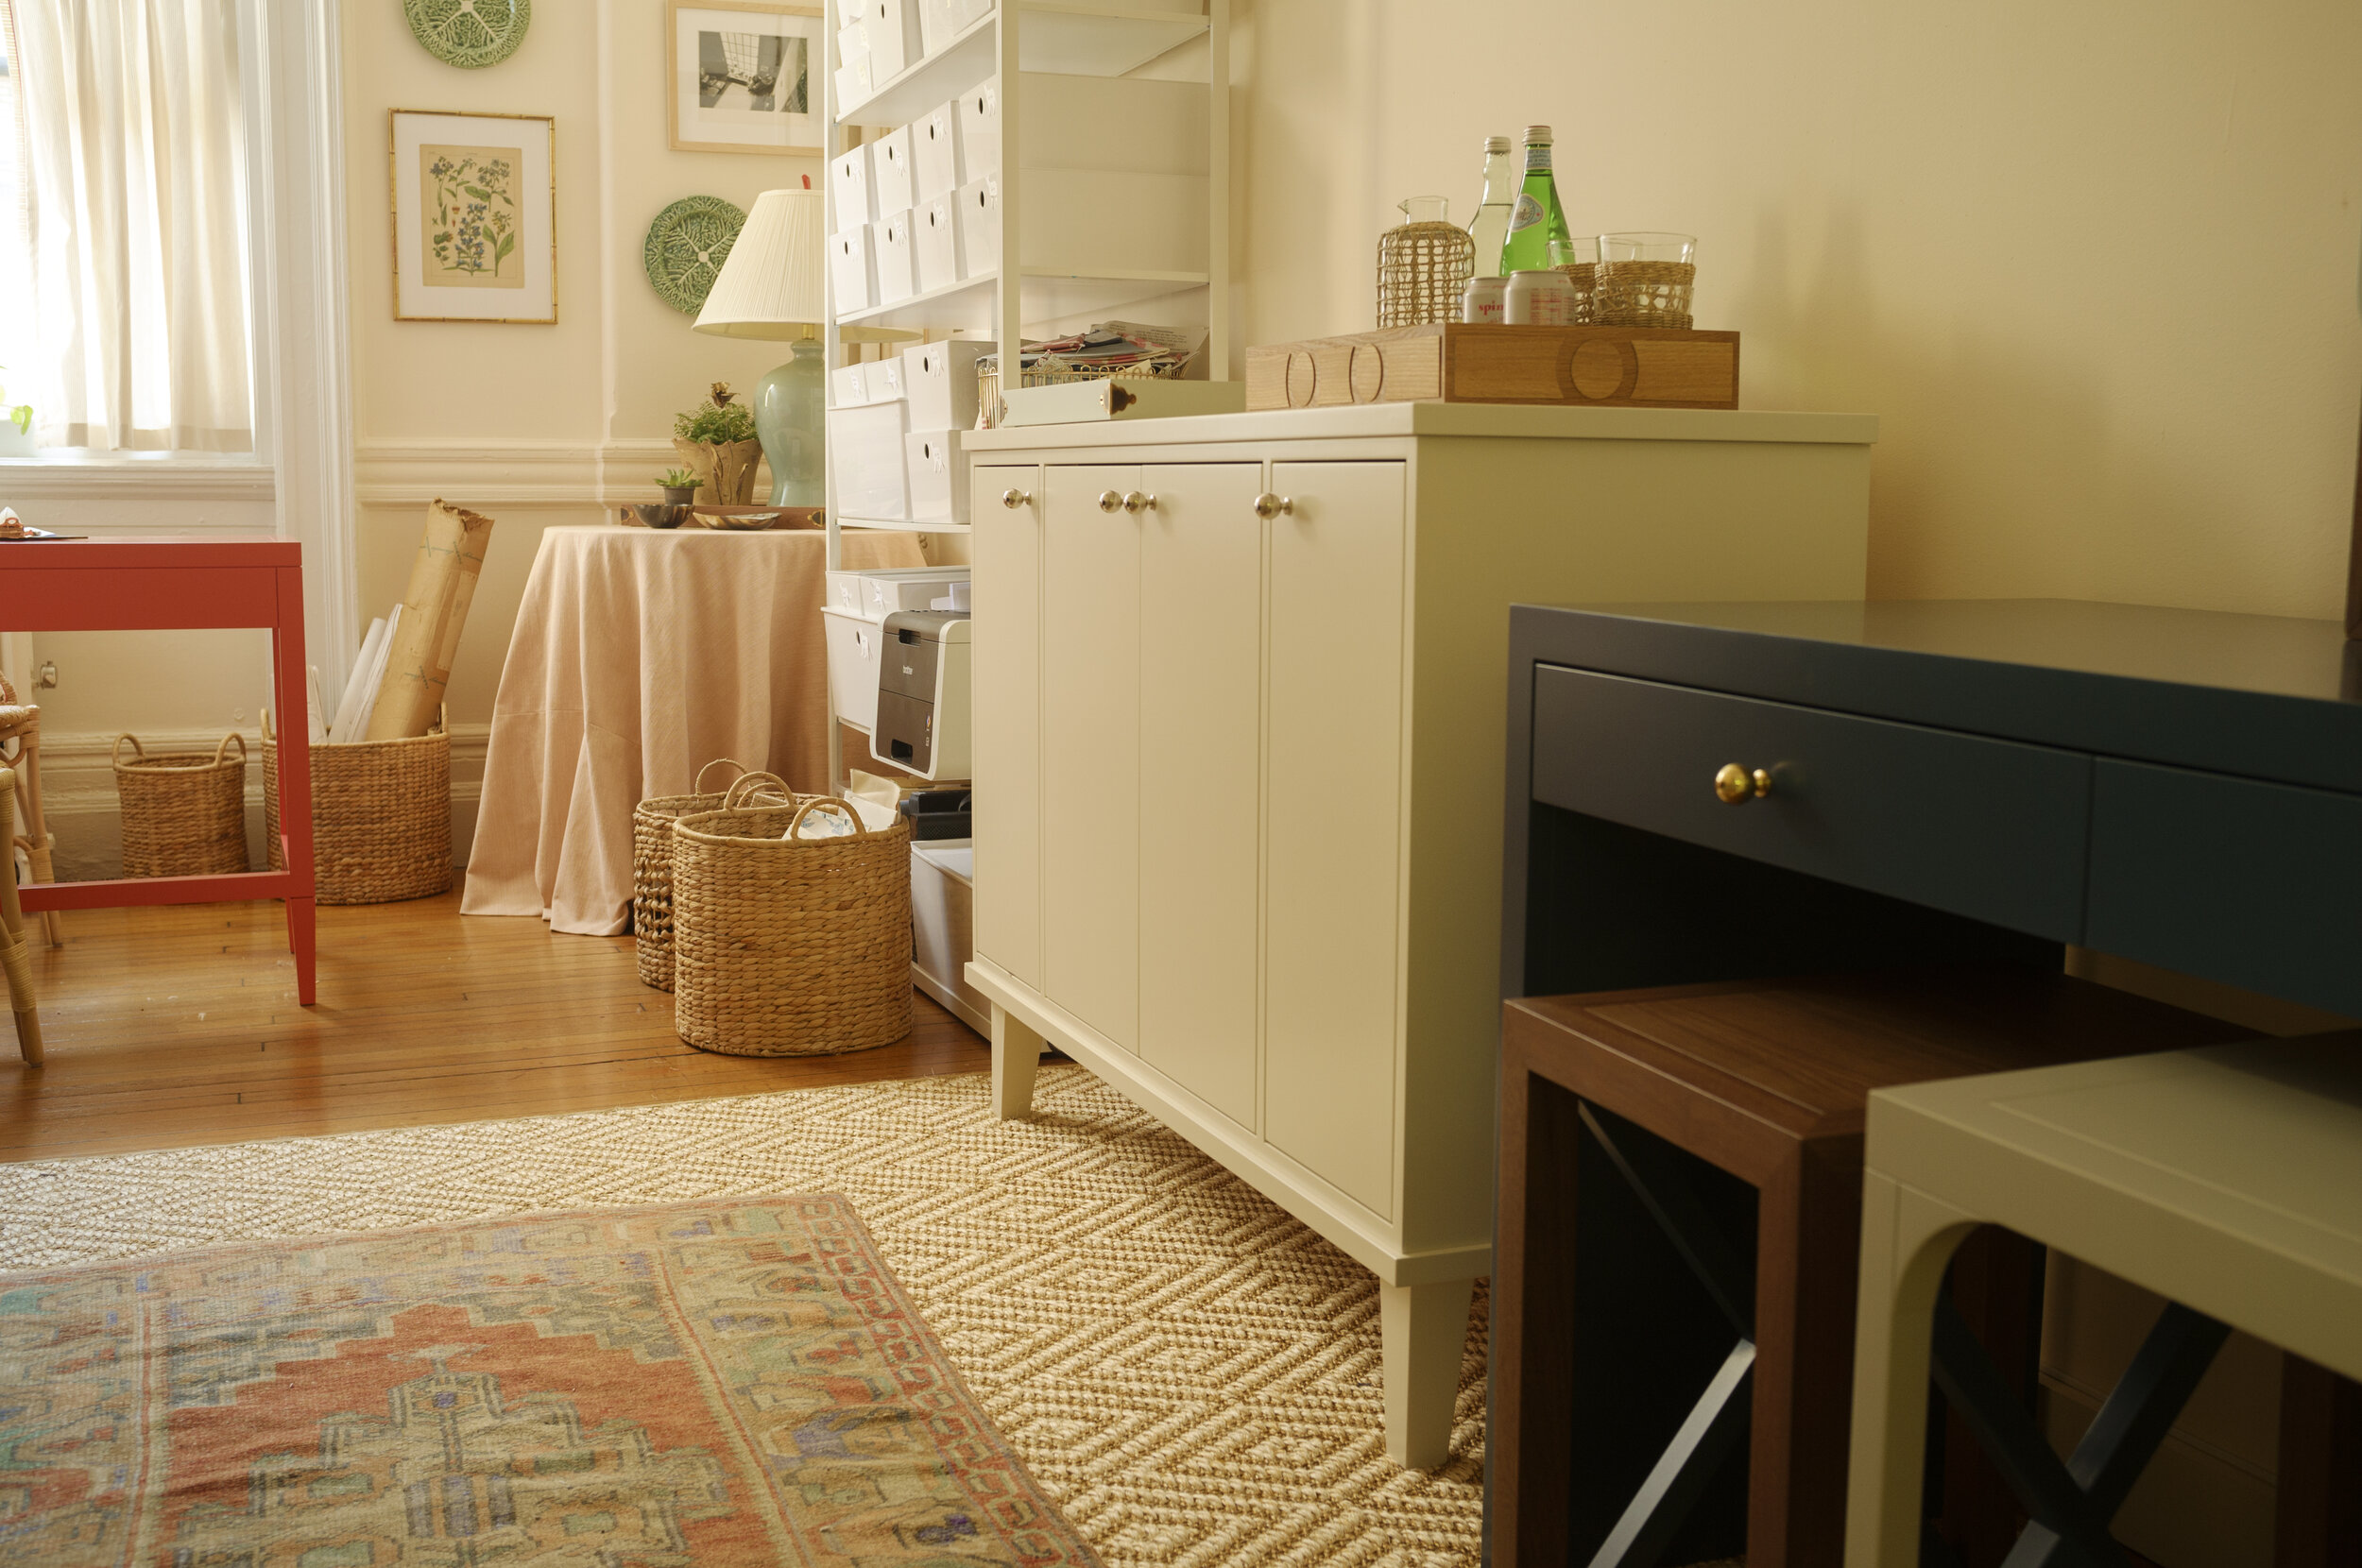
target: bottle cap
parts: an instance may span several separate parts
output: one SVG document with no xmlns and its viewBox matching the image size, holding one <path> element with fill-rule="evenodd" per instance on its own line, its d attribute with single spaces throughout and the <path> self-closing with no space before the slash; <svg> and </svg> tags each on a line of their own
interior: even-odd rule
<svg viewBox="0 0 2362 1568">
<path fill-rule="evenodd" d="M 1551 128 L 1547 125 L 1531 125 L 1526 128 L 1525 139 L 1527 144 L 1542 143 L 1547 144 L 1552 141 Z"/>
<path fill-rule="evenodd" d="M 1488 136 L 1484 142 L 1484 151 L 1488 154 L 1503 153 L 1512 150 L 1512 140 L 1505 136 Z"/>
</svg>

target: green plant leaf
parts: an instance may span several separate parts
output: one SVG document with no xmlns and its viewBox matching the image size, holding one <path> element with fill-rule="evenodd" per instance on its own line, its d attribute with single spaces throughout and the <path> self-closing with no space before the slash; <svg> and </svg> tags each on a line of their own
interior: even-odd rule
<svg viewBox="0 0 2362 1568">
<path fill-rule="evenodd" d="M 9 417 L 21 434 L 28 430 L 35 412 L 30 405 L 17 405 L 10 412 Z"/>
<path fill-rule="evenodd" d="M 500 239 L 495 251 L 495 262 L 505 259 L 511 254 L 515 247 L 515 237 L 510 234 Z"/>
</svg>

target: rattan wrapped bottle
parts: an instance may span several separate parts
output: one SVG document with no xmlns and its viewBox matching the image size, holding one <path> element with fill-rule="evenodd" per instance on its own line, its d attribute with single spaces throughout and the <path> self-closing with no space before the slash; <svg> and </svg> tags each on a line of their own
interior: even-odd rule
<svg viewBox="0 0 2362 1568">
<path fill-rule="evenodd" d="M 1378 260 L 1378 325 L 1382 328 L 1440 323 L 1458 319 L 1463 293 L 1474 270 L 1476 247 L 1468 233 L 1448 222 L 1446 197 L 1415 196 L 1397 204 L 1410 221 L 1386 231 L 1379 239 Z"/>
</svg>

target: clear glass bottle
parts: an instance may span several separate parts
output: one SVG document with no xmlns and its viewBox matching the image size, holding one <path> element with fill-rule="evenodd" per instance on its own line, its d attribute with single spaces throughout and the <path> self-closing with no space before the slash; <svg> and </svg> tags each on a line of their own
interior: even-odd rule
<svg viewBox="0 0 2362 1568">
<path fill-rule="evenodd" d="M 1555 187 L 1552 172 L 1552 132 L 1548 125 L 1527 128 L 1524 151 L 1524 176 L 1502 255 L 1501 268 L 1504 273 L 1549 268 L 1549 242 L 1567 240 L 1570 236 Z"/>
<path fill-rule="evenodd" d="M 1501 136 L 1485 138 L 1482 194 L 1479 209 L 1468 229 L 1475 247 L 1475 277 L 1482 278 L 1502 276 L 1501 258 L 1516 199 L 1516 177 L 1511 139 Z"/>
</svg>

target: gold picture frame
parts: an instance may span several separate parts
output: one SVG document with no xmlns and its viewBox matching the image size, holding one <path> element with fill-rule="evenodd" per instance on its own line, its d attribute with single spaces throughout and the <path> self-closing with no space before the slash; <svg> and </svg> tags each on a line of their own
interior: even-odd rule
<svg viewBox="0 0 2362 1568">
<path fill-rule="evenodd" d="M 395 320 L 554 325 L 557 318 L 555 149 L 555 118 L 548 115 L 396 109 L 389 111 L 390 221 Z"/>
<path fill-rule="evenodd" d="M 668 0 L 665 7 L 668 145 L 673 150 L 821 157 L 824 144 L 819 74 L 827 68 L 823 10 L 817 7 L 754 0 Z M 732 18 L 762 17 L 771 25 L 734 30 L 724 25 Z M 774 39 L 781 42 L 776 52 L 766 47 Z M 709 94 L 709 81 L 720 84 Z"/>
</svg>

